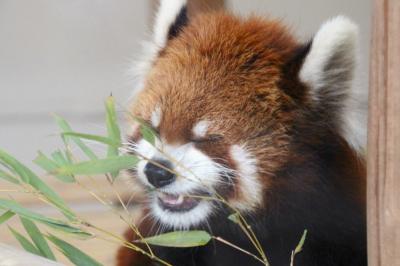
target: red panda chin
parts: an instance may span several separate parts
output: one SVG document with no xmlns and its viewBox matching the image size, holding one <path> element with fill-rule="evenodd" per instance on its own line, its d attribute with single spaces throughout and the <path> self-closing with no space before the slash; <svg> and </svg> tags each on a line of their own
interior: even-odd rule
<svg viewBox="0 0 400 266">
<path fill-rule="evenodd" d="M 150 211 L 153 217 L 153 219 L 163 226 L 165 228 L 170 228 L 174 230 L 185 230 L 199 226 L 205 223 L 210 216 L 213 212 L 214 207 L 211 203 L 204 200 L 193 200 L 193 199 L 185 201 L 184 199 L 180 205 L 175 204 L 171 204 L 163 202 L 158 198 L 152 201 L 150 205 Z"/>
</svg>

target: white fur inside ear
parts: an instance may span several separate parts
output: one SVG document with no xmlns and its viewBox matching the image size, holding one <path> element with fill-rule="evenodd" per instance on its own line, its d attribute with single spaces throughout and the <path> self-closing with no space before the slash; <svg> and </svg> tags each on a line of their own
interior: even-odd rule
<svg viewBox="0 0 400 266">
<path fill-rule="evenodd" d="M 174 23 L 182 8 L 186 5 L 187 1 L 185 0 L 161 0 L 160 3 L 155 22 L 153 31 L 154 35 L 154 41 L 156 45 L 160 48 L 165 47 L 168 37 L 168 33 L 170 26 Z"/>
<path fill-rule="evenodd" d="M 355 50 L 358 37 L 358 27 L 349 19 L 343 16 L 338 16 L 324 23 L 319 30 L 313 39 L 310 51 L 307 56 L 300 72 L 300 80 L 309 85 L 310 85 L 314 98 L 318 98 L 318 93 L 313 92 L 313 90 L 317 90 L 322 84 L 326 76 L 324 72 L 329 70 L 326 69 L 326 64 L 334 57 L 336 53 L 348 53 L 345 56 L 347 60 L 355 61 Z"/>
</svg>

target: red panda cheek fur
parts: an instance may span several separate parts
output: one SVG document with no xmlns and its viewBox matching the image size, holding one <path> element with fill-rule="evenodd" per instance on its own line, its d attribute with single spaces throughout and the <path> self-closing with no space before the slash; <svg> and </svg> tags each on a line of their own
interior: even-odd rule
<svg viewBox="0 0 400 266">
<path fill-rule="evenodd" d="M 222 12 L 201 15 L 191 19 L 177 37 L 170 39 L 158 55 L 146 77 L 145 88 L 137 96 L 131 108 L 131 113 L 147 120 L 151 120 L 151 114 L 157 107 L 161 108 L 162 118 L 158 127 L 162 140 L 170 144 L 184 144 L 191 140 L 193 124 L 204 119 L 211 122 L 209 130 L 225 136 L 221 143 L 197 147 L 212 158 L 222 158 L 228 167 L 237 170 L 239 166 L 230 153 L 232 145 L 243 145 L 256 160 L 257 177 L 263 192 L 262 204 L 254 211 L 245 214 L 267 254 L 272 265 L 287 265 L 290 260 L 290 253 L 296 245 L 304 229 L 309 231 L 304 250 L 298 255 L 295 264 L 301 266 L 334 265 L 366 265 L 365 214 L 365 162 L 326 119 L 325 113 L 310 99 L 309 86 L 299 80 L 298 73 L 310 48 L 310 44 L 303 45 L 296 42 L 285 27 L 278 22 L 253 17 L 245 20 Z M 220 244 L 211 243 L 205 247 L 190 249 L 155 248 L 156 254 L 175 265 L 258 265 L 249 257 Z M 208 221 L 214 233 L 247 250 L 256 252 L 238 227 L 225 218 L 230 214 L 229 210 L 223 209 Z M 240 178 L 246 177 L 238 177 L 234 193 L 224 192 L 230 201 L 246 204 L 244 195 L 240 194 Z M 120 265 L 139 265 L 137 257 L 129 259 L 124 250 L 120 255 Z"/>
</svg>

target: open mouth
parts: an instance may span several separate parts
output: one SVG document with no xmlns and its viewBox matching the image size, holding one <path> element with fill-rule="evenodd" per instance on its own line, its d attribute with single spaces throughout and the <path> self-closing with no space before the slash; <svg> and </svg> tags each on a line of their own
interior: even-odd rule
<svg viewBox="0 0 400 266">
<path fill-rule="evenodd" d="M 201 200 L 200 198 L 196 198 L 191 196 L 177 195 L 170 194 L 162 192 L 159 192 L 157 196 L 158 196 L 158 200 L 159 204 L 163 209 L 168 210 L 174 212 L 186 212 L 194 208 L 198 205 Z"/>
</svg>

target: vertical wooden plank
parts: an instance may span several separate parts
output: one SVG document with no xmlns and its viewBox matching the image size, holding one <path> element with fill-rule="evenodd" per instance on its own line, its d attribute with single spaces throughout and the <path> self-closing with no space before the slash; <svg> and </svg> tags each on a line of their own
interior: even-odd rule
<svg viewBox="0 0 400 266">
<path fill-rule="evenodd" d="M 368 152 L 368 196 L 367 200 L 368 208 L 368 241 L 369 265 L 376 266 L 387 266 L 400 265 L 400 0 L 374 0 L 374 13 L 373 37 L 371 53 L 370 86 L 370 98 L 369 111 L 370 109 Z"/>
</svg>

